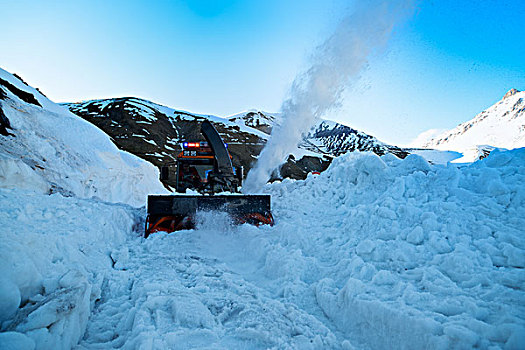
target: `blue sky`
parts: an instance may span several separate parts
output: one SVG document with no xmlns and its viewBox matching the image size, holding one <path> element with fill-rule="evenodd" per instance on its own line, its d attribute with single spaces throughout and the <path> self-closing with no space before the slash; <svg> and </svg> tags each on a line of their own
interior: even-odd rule
<svg viewBox="0 0 525 350">
<path fill-rule="evenodd" d="M 12 1 L 0 0 L 0 18 L 4 32 L 0 37 L 0 67 L 18 73 L 29 83 L 40 88 L 51 99 L 58 102 L 122 96 L 138 96 L 179 109 L 225 116 L 247 109 L 278 110 L 296 74 L 308 67 L 308 56 L 330 33 L 343 13 L 351 6 L 351 2 L 339 0 L 323 1 L 240 1 Z M 414 16 L 397 28 L 386 50 L 373 57 L 358 83 L 348 88 L 341 107 L 325 117 L 340 121 L 395 144 L 405 144 L 427 129 L 451 128 L 469 119 L 501 98 L 510 87 L 525 90 L 525 1 L 428 0 L 419 2 Z"/>
</svg>

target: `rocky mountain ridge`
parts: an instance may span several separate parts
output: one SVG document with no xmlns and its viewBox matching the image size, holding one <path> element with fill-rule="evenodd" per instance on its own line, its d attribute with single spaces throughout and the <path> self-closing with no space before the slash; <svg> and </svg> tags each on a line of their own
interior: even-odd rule
<svg viewBox="0 0 525 350">
<path fill-rule="evenodd" d="M 179 152 L 183 141 L 198 141 L 203 139 L 199 131 L 199 124 L 205 119 L 212 121 L 224 140 L 228 145 L 235 166 L 243 165 L 246 170 L 251 168 L 271 133 L 272 128 L 281 123 L 282 115 L 252 110 L 225 118 L 191 113 L 170 108 L 142 99 L 131 97 L 118 98 L 62 104 L 72 112 L 97 126 L 109 135 L 118 147 L 149 161 L 158 166 L 174 162 Z M 408 153 L 397 147 L 384 144 L 375 138 L 344 125 L 329 121 L 320 121 L 309 132 L 296 150 L 282 167 L 279 176 L 303 179 L 311 171 L 322 171 L 327 168 L 332 158 L 351 151 L 371 151 L 381 155 L 391 153 L 403 159 Z"/>
</svg>

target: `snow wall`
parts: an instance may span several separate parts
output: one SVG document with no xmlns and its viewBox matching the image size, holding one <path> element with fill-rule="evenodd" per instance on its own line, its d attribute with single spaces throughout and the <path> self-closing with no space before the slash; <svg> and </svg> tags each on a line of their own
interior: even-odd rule
<svg viewBox="0 0 525 350">
<path fill-rule="evenodd" d="M 268 272 L 282 279 L 283 290 L 295 290 L 299 281 L 320 280 L 312 284 L 317 302 L 326 314 L 341 329 L 356 335 L 373 348 L 484 348 L 495 345 L 518 349 L 525 344 L 525 307 L 523 303 L 525 282 L 525 148 L 507 152 L 493 152 L 487 159 L 462 168 L 454 166 L 433 166 L 417 155 L 410 155 L 404 161 L 389 155 L 379 157 L 373 154 L 350 154 L 337 158 L 326 172 L 305 181 L 274 183 L 268 190 L 276 200 L 275 210 L 280 233 L 279 244 L 287 246 L 282 253 L 274 249 L 264 252 Z M 301 259 L 290 258 L 290 250 L 298 252 Z"/>
<path fill-rule="evenodd" d="M 525 224 L 525 148 L 506 152 L 496 151 L 487 158 L 466 167 L 432 166 L 415 154 L 401 161 L 393 156 L 380 157 L 367 153 L 354 153 L 336 159 L 327 171 L 318 176 L 310 176 L 304 181 L 285 181 L 268 185 L 265 190 L 272 195 L 277 225 L 258 228 L 247 225 L 219 232 L 216 220 L 196 230 L 173 235 L 155 234 L 143 244 L 133 223 L 138 221 L 130 207 L 90 200 L 1 190 L 0 204 L 3 209 L 1 221 L 8 224 L 1 239 L 11 251 L 0 253 L 8 258 L 2 276 L 3 315 L 14 314 L 20 299 L 26 316 L 5 319 L 0 339 L 37 344 L 37 349 L 68 348 L 80 338 L 93 305 L 108 296 L 101 295 L 106 273 L 122 260 L 120 248 L 127 242 L 182 256 L 196 250 L 210 262 L 213 255 L 220 261 L 212 269 L 229 271 L 264 289 L 256 298 L 271 297 L 285 305 L 295 305 L 314 314 L 317 307 L 325 316 L 346 338 L 373 349 L 396 348 L 412 349 L 485 348 L 493 346 L 518 350 L 523 343 L 524 325 L 523 289 L 525 285 L 523 228 Z M 128 331 L 135 344 L 143 334 L 141 314 L 131 313 L 114 327 Z M 221 335 L 220 321 L 211 319 L 206 328 L 209 334 Z M 193 310 L 193 318 L 213 317 L 203 308 Z M 328 337 L 321 347 L 337 348 L 333 338 Z M 286 345 L 286 340 L 269 337 L 266 342 Z M 173 284 L 157 284 L 155 288 L 184 288 Z M 268 312 L 275 312 L 273 301 L 264 305 Z M 169 339 L 168 334 L 158 333 L 158 342 Z M 133 287 L 133 294 L 141 289 Z"/>
<path fill-rule="evenodd" d="M 0 189 L 0 218 L 3 228 L 0 234 L 0 254 L 2 261 L 0 268 L 0 349 L 69 349 L 75 346 L 83 335 L 89 317 L 96 302 L 102 298 L 102 287 L 114 264 L 114 256 L 133 232 L 136 237 L 143 233 L 143 226 L 137 226 L 135 222 L 140 222 L 137 211 L 128 206 L 72 197 L 64 197 L 60 194 L 44 195 L 28 191 Z"/>
<path fill-rule="evenodd" d="M 2 228 L 0 235 L 0 329 L 0 349 L 69 349 L 78 343 L 84 332 L 87 321 L 94 304 L 101 296 L 101 287 L 106 273 L 113 265 L 111 255 L 131 234 L 136 236 L 142 234 L 143 227 L 136 226 L 146 214 L 133 208 L 144 205 L 148 194 L 167 192 L 158 180 L 158 171 L 153 165 L 126 152 L 120 151 L 102 131 L 49 100 L 38 91 L 0 68 L 1 107 L 10 124 L 9 135 L 0 137 L 0 221 Z"/>
<path fill-rule="evenodd" d="M 0 68 L 0 78 L 8 83 L 0 85 L 8 96 L 5 100 L 0 100 L 0 106 L 11 124 L 13 136 L 0 137 L 0 188 L 23 188 L 41 193 L 60 193 L 64 195 L 85 198 L 96 197 L 104 201 L 124 203 L 135 206 L 145 205 L 148 194 L 166 193 L 159 179 L 157 167 L 129 153 L 121 151 L 113 144 L 108 136 L 98 128 L 49 100 L 38 91 Z M 31 94 L 40 106 L 23 101 L 14 93 L 16 89 Z"/>
</svg>

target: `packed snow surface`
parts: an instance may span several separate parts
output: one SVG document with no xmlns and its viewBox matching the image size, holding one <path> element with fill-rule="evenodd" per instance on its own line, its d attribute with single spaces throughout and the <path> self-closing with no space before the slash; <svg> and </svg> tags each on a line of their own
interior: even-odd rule
<svg viewBox="0 0 525 350">
<path fill-rule="evenodd" d="M 222 213 L 202 213 L 198 229 L 169 234 L 157 233 L 146 239 L 140 238 L 145 212 L 120 204 L 14 190 L 0 190 L 0 220 L 7 228 L 1 232 L 2 268 L 0 349 L 14 343 L 42 349 L 68 348 L 78 342 L 78 349 L 104 348 L 311 349 L 408 349 L 493 348 L 519 349 L 524 343 L 525 237 L 525 149 L 504 152 L 494 151 L 488 158 L 465 167 L 432 165 L 416 154 L 400 160 L 390 155 L 381 157 L 368 153 L 352 153 L 337 158 L 326 172 L 300 181 L 286 181 L 265 186 L 272 197 L 275 227 L 232 226 Z"/>
</svg>

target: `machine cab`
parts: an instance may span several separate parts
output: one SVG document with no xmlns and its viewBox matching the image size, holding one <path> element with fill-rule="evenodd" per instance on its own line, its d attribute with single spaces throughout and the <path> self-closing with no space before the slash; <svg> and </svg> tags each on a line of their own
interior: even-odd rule
<svg viewBox="0 0 525 350">
<path fill-rule="evenodd" d="M 182 151 L 178 154 L 176 162 L 176 191 L 180 193 L 185 193 L 188 188 L 199 191 L 205 187 L 208 182 L 209 175 L 214 169 L 216 165 L 216 160 L 212 149 L 206 141 L 198 142 L 182 142 Z M 161 180 L 167 180 L 170 176 L 170 167 L 161 167 Z M 239 184 L 242 179 L 242 167 L 234 167 L 234 173 L 239 180 Z M 230 159 L 233 158 L 229 154 Z"/>
</svg>

